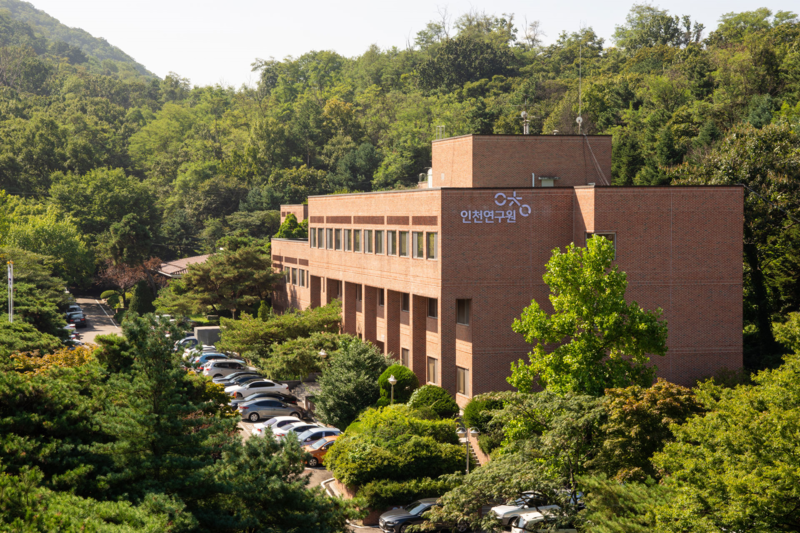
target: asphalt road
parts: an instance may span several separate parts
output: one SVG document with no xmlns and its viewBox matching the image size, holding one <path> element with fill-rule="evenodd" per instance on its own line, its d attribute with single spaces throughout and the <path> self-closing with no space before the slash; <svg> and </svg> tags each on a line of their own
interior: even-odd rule
<svg viewBox="0 0 800 533">
<path fill-rule="evenodd" d="M 113 311 L 104 305 L 98 300 L 90 298 L 76 298 L 77 303 L 81 306 L 88 322 L 87 327 L 77 329 L 81 336 L 81 340 L 86 343 L 94 343 L 94 338 L 98 335 L 109 334 L 114 333 L 121 334 L 121 330 L 113 319 Z"/>
</svg>

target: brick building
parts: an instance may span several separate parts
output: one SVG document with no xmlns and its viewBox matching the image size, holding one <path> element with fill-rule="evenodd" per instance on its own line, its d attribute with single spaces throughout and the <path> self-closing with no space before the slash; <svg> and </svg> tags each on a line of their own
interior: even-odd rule
<svg viewBox="0 0 800 533">
<path fill-rule="evenodd" d="M 734 369 L 742 366 L 742 266 L 743 190 L 738 187 L 609 187 L 612 138 L 604 136 L 466 136 L 434 141 L 432 168 L 418 189 L 310 197 L 308 203 L 309 241 L 273 239 L 272 246 L 273 267 L 287 272 L 287 282 L 275 293 L 275 310 L 323 305 L 336 297 L 343 301 L 343 331 L 366 338 L 410 367 L 423 382 L 439 384 L 455 394 L 461 406 L 474 394 L 506 388 L 511 362 L 526 357 L 530 347 L 509 326 L 533 298 L 547 309 L 549 290 L 541 278 L 552 250 L 573 243 L 584 246 L 588 234 L 604 234 L 615 241 L 617 265 L 628 274 L 628 297 L 648 309 L 662 308 L 669 327 L 668 356 L 655 360 L 659 376 L 686 385 L 723 367 Z"/>
</svg>

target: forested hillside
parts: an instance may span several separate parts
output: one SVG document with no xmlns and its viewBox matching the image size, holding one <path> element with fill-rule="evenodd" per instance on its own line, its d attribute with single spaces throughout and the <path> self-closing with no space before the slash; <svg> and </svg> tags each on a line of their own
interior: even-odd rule
<svg viewBox="0 0 800 533">
<path fill-rule="evenodd" d="M 18 0 L 0 0 L 0 11 L 6 10 L 12 19 L 25 23 L 31 27 L 38 35 L 57 45 L 77 48 L 85 54 L 94 67 L 109 69 L 114 72 L 118 71 L 121 66 L 124 70 L 131 69 L 142 75 L 153 76 L 146 68 L 116 46 L 111 45 L 102 37 L 98 38 L 79 28 L 71 28 L 62 24 L 56 19 L 44 12 L 35 8 L 31 3 Z"/>
<path fill-rule="evenodd" d="M 4 189 L 5 243 L 56 257 L 60 275 L 73 284 L 87 283 L 106 260 L 139 264 L 151 256 L 168 259 L 216 249 L 217 239 L 234 236 L 262 239 L 276 232 L 274 211 L 282 203 L 301 203 L 311 194 L 410 187 L 431 160 L 430 143 L 441 124 L 449 136 L 471 133 L 521 133 L 520 110 L 530 112 L 533 134 L 577 133 L 575 120 L 581 107 L 584 133 L 614 135 L 613 182 L 617 185 L 664 185 L 672 183 L 742 183 L 748 186 L 745 263 L 748 364 L 763 367 L 777 351 L 770 326 L 800 307 L 798 204 L 798 123 L 800 119 L 800 24 L 795 14 L 762 10 L 726 15 L 711 33 L 689 18 L 637 4 L 618 27 L 612 42 L 605 42 L 589 27 L 577 33 L 561 33 L 551 45 L 543 46 L 537 22 L 521 28 L 511 16 L 498 17 L 475 12 L 429 23 L 407 49 L 371 47 L 358 57 L 347 58 L 330 51 L 311 51 L 297 58 L 255 60 L 252 67 L 260 76 L 258 86 L 238 89 L 219 86 L 195 87 L 176 74 L 162 80 L 99 71 L 80 57 L 79 41 L 71 41 L 23 3 L 0 1 L 36 27 L 0 15 L 0 188 Z"/>
</svg>

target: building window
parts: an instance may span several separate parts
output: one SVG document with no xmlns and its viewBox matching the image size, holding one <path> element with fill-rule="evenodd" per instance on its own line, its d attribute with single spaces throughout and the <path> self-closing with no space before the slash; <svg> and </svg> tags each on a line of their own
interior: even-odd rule
<svg viewBox="0 0 800 533">
<path fill-rule="evenodd" d="M 361 230 L 353 230 L 353 251 L 356 252 L 361 252 Z"/>
<path fill-rule="evenodd" d="M 386 231 L 387 239 L 387 255 L 397 255 L 397 237 L 395 231 Z"/>
<path fill-rule="evenodd" d="M 364 253 L 373 253 L 372 230 L 364 230 Z"/>
<path fill-rule="evenodd" d="M 352 251 L 352 230 L 348 229 L 344 230 L 344 250 L 350 252 L 348 251 Z"/>
<path fill-rule="evenodd" d="M 333 249 L 334 245 L 333 240 L 333 229 L 329 228 L 326 230 L 327 242 L 327 249 Z"/>
<path fill-rule="evenodd" d="M 428 232 L 427 235 L 427 249 L 426 251 L 427 255 L 427 259 L 437 259 L 437 246 L 438 234 L 434 232 Z"/>
<path fill-rule="evenodd" d="M 408 232 L 399 231 L 399 256 L 404 257 L 408 257 Z"/>
<path fill-rule="evenodd" d="M 436 319 L 438 316 L 438 299 L 434 298 L 428 298 L 428 317 Z"/>
<path fill-rule="evenodd" d="M 421 232 L 412 232 L 412 252 L 414 258 L 424 258 L 424 234 Z"/>
<path fill-rule="evenodd" d="M 378 302 L 378 306 L 384 307 L 385 303 L 385 290 L 383 289 L 378 289 L 378 294 L 377 298 Z"/>
<path fill-rule="evenodd" d="M 363 285 L 359 284 L 357 285 L 356 286 L 356 297 L 357 301 L 363 301 Z"/>
<path fill-rule="evenodd" d="M 284 267 L 283 273 L 284 271 L 285 281 L 286 283 L 290 283 L 291 281 L 291 271 L 290 267 Z"/>
<path fill-rule="evenodd" d="M 303 269 L 299 269 L 299 285 L 302 287 L 306 286 L 305 285 L 305 270 Z"/>
<path fill-rule="evenodd" d="M 437 374 L 438 376 L 437 367 L 437 359 L 428 356 L 427 361 L 427 382 L 433 384 L 437 384 Z"/>
<path fill-rule="evenodd" d="M 457 299 L 457 323 L 464 325 L 470 325 L 471 313 L 471 299 Z"/>
<path fill-rule="evenodd" d="M 335 233 L 335 249 L 341 251 L 342 249 L 342 230 L 340 229 L 336 229 L 334 233 Z"/>
<path fill-rule="evenodd" d="M 378 229 L 375 233 L 375 254 L 384 254 L 384 231 Z"/>
<path fill-rule="evenodd" d="M 614 260 L 616 260 L 616 234 L 611 232 L 603 233 L 597 232 L 599 233 L 588 233 L 587 231 L 586 236 L 587 241 L 594 235 L 604 238 L 608 240 L 613 244 L 614 252 Z"/>
<path fill-rule="evenodd" d="M 401 364 L 407 367 L 410 367 L 410 354 L 409 350 L 405 348 L 401 348 Z"/>
<path fill-rule="evenodd" d="M 468 396 L 470 395 L 469 388 L 469 370 L 461 367 L 457 367 L 457 393 L 463 395 Z"/>
<path fill-rule="evenodd" d="M 310 247 L 316 247 L 316 228 L 311 228 L 309 232 L 309 241 Z"/>
<path fill-rule="evenodd" d="M 318 248 L 324 248 L 324 229 L 322 228 L 318 228 L 318 235 L 316 244 Z"/>
<path fill-rule="evenodd" d="M 291 275 L 292 279 L 292 284 L 294 285 L 298 285 L 297 270 L 296 268 L 292 268 L 291 271 L 292 271 Z"/>
<path fill-rule="evenodd" d="M 401 311 L 404 312 L 409 312 L 410 308 L 410 297 L 409 293 L 402 293 L 401 304 Z"/>
</svg>

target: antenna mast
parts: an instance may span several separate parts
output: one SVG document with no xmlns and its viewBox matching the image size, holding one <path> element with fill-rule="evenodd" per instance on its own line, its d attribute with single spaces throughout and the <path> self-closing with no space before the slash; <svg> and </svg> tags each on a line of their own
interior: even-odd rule
<svg viewBox="0 0 800 533">
<path fill-rule="evenodd" d="M 582 75 L 582 47 L 583 29 L 582 20 L 580 25 L 579 44 L 579 111 L 578 116 L 576 119 L 578 126 L 579 132 L 578 130 L 579 136 L 582 132 Z"/>
</svg>

